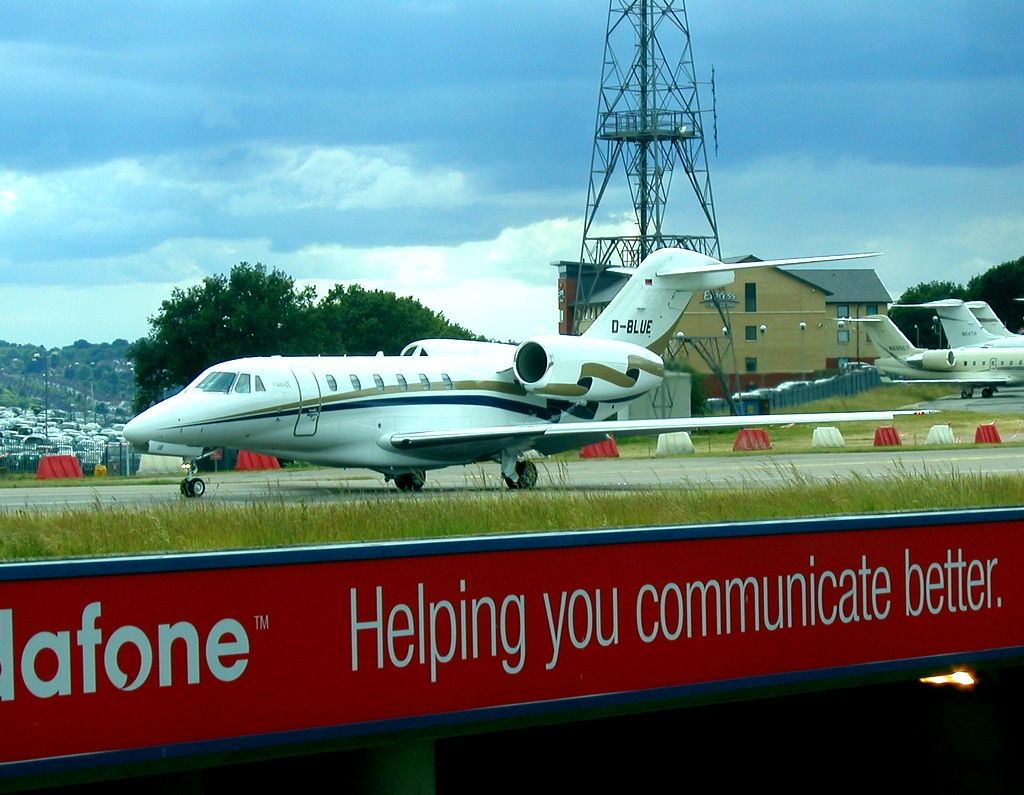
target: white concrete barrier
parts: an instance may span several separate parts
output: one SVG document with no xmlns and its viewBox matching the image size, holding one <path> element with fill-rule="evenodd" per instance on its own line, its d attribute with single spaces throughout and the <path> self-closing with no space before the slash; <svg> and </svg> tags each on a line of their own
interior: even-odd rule
<svg viewBox="0 0 1024 795">
<path fill-rule="evenodd" d="M 183 461 L 181 457 L 150 454 L 143 454 L 141 458 L 137 474 L 142 475 L 157 475 L 182 472 L 181 465 Z"/>
<path fill-rule="evenodd" d="M 947 423 L 942 425 L 935 425 L 930 428 L 927 438 L 926 444 L 931 444 L 950 445 L 955 444 L 955 440 L 951 428 Z"/>
<path fill-rule="evenodd" d="M 812 436 L 812 448 L 840 448 L 845 447 L 845 441 L 837 427 L 831 426 L 815 427 Z"/>
<path fill-rule="evenodd" d="M 656 451 L 656 456 L 665 456 L 694 453 L 695 449 L 688 432 L 683 431 L 678 432 L 659 434 Z"/>
</svg>

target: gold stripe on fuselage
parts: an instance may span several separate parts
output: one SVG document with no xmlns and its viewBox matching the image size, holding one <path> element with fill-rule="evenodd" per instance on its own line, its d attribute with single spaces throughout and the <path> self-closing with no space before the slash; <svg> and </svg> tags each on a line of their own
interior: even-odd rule
<svg viewBox="0 0 1024 795">
<path fill-rule="evenodd" d="M 451 388 L 441 381 L 430 381 L 430 388 L 424 388 L 421 381 L 412 381 L 405 389 L 398 384 L 377 388 L 367 388 L 345 393 L 335 393 L 314 398 L 288 402 L 224 415 L 193 424 L 207 424 L 242 421 L 275 414 L 285 415 L 289 414 L 293 415 L 307 408 L 318 407 L 322 409 L 374 397 L 404 394 L 438 394 L 469 391 L 483 391 L 522 397 L 529 393 L 519 384 L 514 382 L 483 380 L 467 380 L 463 381 L 451 381 Z"/>
</svg>

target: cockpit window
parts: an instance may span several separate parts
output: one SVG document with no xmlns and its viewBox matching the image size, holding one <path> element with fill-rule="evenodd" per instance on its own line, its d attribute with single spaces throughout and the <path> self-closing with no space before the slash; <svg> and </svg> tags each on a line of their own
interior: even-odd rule
<svg viewBox="0 0 1024 795">
<path fill-rule="evenodd" d="M 251 389 L 251 379 L 249 374 L 245 373 L 239 374 L 234 386 L 234 393 L 250 393 Z"/>
<path fill-rule="evenodd" d="M 212 372 L 204 378 L 197 384 L 196 388 L 203 391 L 210 392 L 221 392 L 225 393 L 229 392 L 237 374 L 232 372 Z"/>
<path fill-rule="evenodd" d="M 401 356 L 424 356 L 428 355 L 424 346 L 417 343 L 409 343 L 401 352 Z"/>
<path fill-rule="evenodd" d="M 258 375 L 254 375 L 255 383 L 255 391 L 262 392 L 266 391 L 264 385 L 260 376 Z"/>
</svg>

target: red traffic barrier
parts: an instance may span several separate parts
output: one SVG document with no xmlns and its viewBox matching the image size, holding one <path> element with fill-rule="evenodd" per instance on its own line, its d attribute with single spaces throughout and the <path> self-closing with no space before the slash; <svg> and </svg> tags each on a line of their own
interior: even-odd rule
<svg viewBox="0 0 1024 795">
<path fill-rule="evenodd" d="M 975 439 L 975 443 L 1001 443 L 1001 437 L 996 428 L 995 423 L 980 424 L 976 430 Z"/>
<path fill-rule="evenodd" d="M 875 429 L 874 438 L 874 446 L 900 446 L 902 442 L 900 435 L 893 426 L 882 426 Z"/>
<path fill-rule="evenodd" d="M 49 479 L 80 478 L 84 477 L 79 461 L 74 455 L 49 455 L 41 457 L 36 474 L 36 479 Z"/>
<path fill-rule="evenodd" d="M 733 445 L 733 451 L 763 450 L 771 449 L 771 443 L 767 431 L 761 428 L 744 428 L 739 431 Z"/>
<path fill-rule="evenodd" d="M 238 471 L 246 471 L 276 469 L 280 469 L 280 463 L 276 457 L 244 451 L 239 451 L 235 468 Z"/>
<path fill-rule="evenodd" d="M 615 439 L 611 438 L 606 440 L 582 447 L 580 453 L 580 458 L 615 458 L 619 457 L 619 452 Z"/>
</svg>

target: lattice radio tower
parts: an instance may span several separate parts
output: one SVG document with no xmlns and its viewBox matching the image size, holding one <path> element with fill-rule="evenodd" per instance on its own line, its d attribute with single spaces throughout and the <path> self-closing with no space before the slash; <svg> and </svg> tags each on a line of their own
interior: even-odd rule
<svg viewBox="0 0 1024 795">
<path fill-rule="evenodd" d="M 709 115 L 714 138 L 715 112 L 700 109 L 685 4 L 680 0 L 610 0 L 603 66 L 577 288 L 577 308 L 586 303 L 597 275 L 605 267 L 614 265 L 637 266 L 649 252 L 668 246 L 684 247 L 720 258 L 719 240 L 705 146 L 705 117 Z M 697 234 L 669 234 L 663 228 L 671 181 L 677 167 L 682 169 L 694 193 L 699 211 L 690 213 L 700 227 Z M 636 235 L 599 236 L 594 227 L 623 209 L 624 194 L 608 190 L 616 173 L 625 173 L 635 214 Z M 602 205 L 618 199 L 621 208 L 610 210 Z M 584 267 L 594 278 L 584 277 Z M 710 86 L 714 97 L 713 71 Z"/>
</svg>

